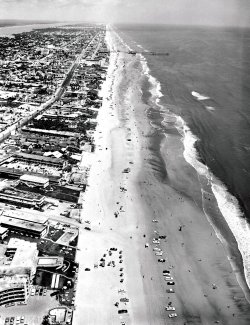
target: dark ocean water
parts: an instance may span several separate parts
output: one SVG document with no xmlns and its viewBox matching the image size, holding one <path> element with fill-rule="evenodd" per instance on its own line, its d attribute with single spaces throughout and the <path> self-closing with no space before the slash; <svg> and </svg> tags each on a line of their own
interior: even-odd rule
<svg viewBox="0 0 250 325">
<path fill-rule="evenodd" d="M 160 26 L 133 26 L 120 28 L 120 29 L 146 50 L 170 54 L 154 56 L 144 53 L 153 76 L 160 80 L 165 103 L 171 106 L 175 113 L 183 117 L 192 131 L 200 140 L 196 145 L 201 158 L 211 170 L 227 187 L 232 194 L 238 199 L 247 218 L 250 222 L 250 29 L 199 28 Z M 200 100 L 192 95 L 194 91 L 210 99 Z"/>
<path fill-rule="evenodd" d="M 118 33 L 132 49 L 142 53 L 155 86 L 155 90 L 158 94 L 161 108 L 166 111 L 166 135 L 170 130 L 169 125 L 173 123 L 173 116 L 178 117 L 175 125 L 180 128 L 185 151 L 184 156 L 187 162 L 193 166 L 201 177 L 201 188 L 205 190 L 207 180 L 210 180 L 210 184 L 220 210 L 226 220 L 236 239 L 243 258 L 246 278 L 250 277 L 250 254 L 249 250 L 250 232 L 250 92 L 250 29 L 161 26 L 122 26 L 117 26 Z M 162 55 L 150 55 L 147 51 L 152 51 Z M 173 113 L 172 117 L 168 112 Z"/>
</svg>

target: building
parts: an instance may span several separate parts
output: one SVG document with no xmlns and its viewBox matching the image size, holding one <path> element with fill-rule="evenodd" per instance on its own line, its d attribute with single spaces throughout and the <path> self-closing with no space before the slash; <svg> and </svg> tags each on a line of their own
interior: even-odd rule
<svg viewBox="0 0 250 325">
<path fill-rule="evenodd" d="M 26 302 L 29 296 L 29 292 L 30 288 L 29 283 L 29 276 L 24 274 L 25 275 L 21 275 L 17 274 L 15 275 L 7 275 L 1 276 L 0 274 L 0 306 L 5 305 L 11 303 L 22 302 Z"/>
<path fill-rule="evenodd" d="M 15 238 L 11 238 L 5 253 L 5 256 L 0 259 L 5 261 L 0 266 L 0 305 L 4 305 L 9 303 L 22 302 L 27 302 L 28 297 L 30 292 L 30 286 L 35 275 L 38 256 L 37 244 L 28 242 L 20 239 Z"/>
<path fill-rule="evenodd" d="M 4 227 L 1 227 L 0 225 L 0 240 L 2 240 L 7 236 L 9 231 L 8 228 Z"/>
<path fill-rule="evenodd" d="M 25 184 L 29 187 L 41 187 L 46 188 L 49 184 L 49 178 L 38 176 L 31 175 L 27 174 L 25 174 L 20 177 L 20 182 Z"/>
<path fill-rule="evenodd" d="M 24 213 L 22 217 L 23 218 L 19 218 L 14 216 L 4 215 L 4 214 L 0 216 L 0 224 L 1 226 L 9 229 L 9 231 L 33 237 L 37 237 L 39 238 L 43 236 L 46 232 L 47 228 L 47 225 L 45 224 L 34 221 L 28 220 L 30 219 L 25 219 L 26 215 Z"/>
<path fill-rule="evenodd" d="M 25 206 L 31 208 L 35 208 L 39 209 L 44 205 L 45 201 L 45 196 L 43 196 L 39 194 L 34 193 L 20 190 L 13 187 L 7 187 L 0 190 L 0 201 L 9 203 L 14 204 L 18 206 Z"/>
<path fill-rule="evenodd" d="M 31 154 L 21 152 L 19 153 L 15 153 L 12 157 L 15 161 L 19 161 L 42 164 L 49 166 L 54 166 L 60 168 L 62 168 L 64 164 L 63 160 L 62 159 L 54 158 L 43 156 Z"/>
<path fill-rule="evenodd" d="M 56 267 L 61 267 L 63 266 L 64 258 L 60 256 L 41 256 L 43 257 L 38 257 L 37 267 Z"/>
<path fill-rule="evenodd" d="M 34 276 L 36 271 L 36 267 L 38 258 L 38 254 L 37 243 L 24 240 L 17 238 L 11 238 L 9 242 L 6 250 L 5 255 L 8 256 L 12 255 L 12 260 L 10 266 L 10 268 L 14 269 L 18 269 L 22 268 L 26 270 L 25 273 L 29 274 L 31 280 L 32 280 Z M 0 275 L 1 273 L 1 266 L 0 268 Z"/>
</svg>

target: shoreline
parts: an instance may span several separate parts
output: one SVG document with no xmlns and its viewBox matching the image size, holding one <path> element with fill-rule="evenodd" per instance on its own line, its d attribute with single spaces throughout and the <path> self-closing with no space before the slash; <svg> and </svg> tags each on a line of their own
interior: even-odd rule
<svg viewBox="0 0 250 325">
<path fill-rule="evenodd" d="M 106 92 L 109 100 L 105 100 L 98 116 L 98 126 L 95 134 L 96 144 L 95 160 L 90 172 L 89 186 L 86 194 L 82 218 L 91 220 L 91 231 L 87 232 L 82 226 L 79 241 L 78 259 L 80 264 L 76 300 L 76 309 L 73 324 L 85 323 L 90 324 L 115 324 L 123 321 L 127 324 L 173 324 L 176 320 L 170 321 L 164 307 L 171 301 L 177 310 L 177 323 L 184 322 L 188 324 L 210 324 L 218 320 L 224 324 L 248 324 L 250 319 L 247 312 L 249 307 L 232 271 L 223 246 L 215 235 L 213 229 L 203 213 L 193 201 L 179 193 L 166 182 L 161 182 L 155 176 L 152 162 L 157 158 L 151 147 L 153 131 L 146 113 L 147 105 L 142 102 L 141 84 L 144 77 L 140 72 L 141 64 L 138 56 L 132 57 L 128 55 L 111 53 L 111 59 L 109 79 L 111 90 Z M 184 170 L 195 172 L 184 160 L 181 149 L 176 143 L 177 139 L 172 135 L 172 148 L 169 144 L 167 173 L 173 179 L 184 177 Z M 159 245 L 163 251 L 164 263 L 158 263 L 153 249 L 152 238 L 157 236 L 156 231 L 167 236 Z M 162 269 L 169 269 L 175 281 L 175 294 L 166 293 L 168 287 L 162 275 Z M 129 314 L 119 315 L 118 309 L 126 308 Z M 103 268 L 98 264 L 103 257 L 107 264 Z M 119 302 L 121 297 L 129 298 L 128 304 Z M 111 260 L 115 262 L 115 266 L 108 265 Z M 122 172 L 127 168 L 131 168 L 129 173 Z M 111 247 L 116 247 L 118 251 L 110 251 Z M 118 308 L 113 304 L 119 301 Z M 90 272 L 84 271 L 89 266 Z M 154 224 L 153 219 L 159 221 Z M 145 243 L 150 244 L 147 249 Z M 126 290 L 123 294 L 119 290 Z"/>
<path fill-rule="evenodd" d="M 207 175 L 200 174 L 189 160 L 184 153 L 186 149 L 184 141 L 185 134 L 180 132 L 176 127 L 175 123 L 166 129 L 162 128 L 162 123 L 165 119 L 165 116 L 171 117 L 171 123 L 174 118 L 173 113 L 161 113 L 165 110 L 159 102 L 162 96 L 160 84 L 154 77 L 151 77 L 147 70 L 146 74 L 150 76 L 156 86 L 156 94 L 158 91 L 158 96 L 152 93 L 153 99 L 145 99 L 149 106 L 146 112 L 152 129 L 156 131 L 156 137 L 152 136 L 153 140 L 151 146 L 156 153 L 155 159 L 158 163 L 157 172 L 161 181 L 171 184 L 171 187 L 196 204 L 205 215 L 210 225 L 214 230 L 216 235 L 226 249 L 228 255 L 227 257 L 236 275 L 239 284 L 244 292 L 246 299 L 250 304 L 250 295 L 249 282 L 246 262 L 243 257 L 238 242 L 227 218 L 223 215 L 221 210 L 218 206 L 218 202 L 213 190 L 213 183 L 208 182 Z M 173 168 L 171 164 L 175 164 L 176 160 L 168 165 L 169 155 L 166 160 L 166 155 L 164 151 L 168 152 L 168 146 L 172 146 L 171 139 L 176 138 L 173 142 L 178 142 L 172 150 L 173 152 L 177 151 L 181 160 L 185 159 L 178 171 L 174 166 L 173 182 L 169 181 L 169 167 L 172 172 Z M 183 185 L 182 173 L 180 173 L 180 169 L 190 169 L 185 176 L 191 175 L 190 180 L 187 176 Z M 154 114 L 154 119 L 152 122 L 149 115 Z M 205 165 L 199 161 L 198 163 L 205 169 Z M 157 163 L 154 163 L 153 169 Z M 190 184 L 189 188 L 186 183 Z M 193 182 L 196 178 L 197 182 Z"/>
<path fill-rule="evenodd" d="M 244 214 L 240 209 L 240 204 L 234 196 L 230 193 L 226 187 L 212 172 L 199 157 L 196 144 L 199 140 L 191 131 L 182 117 L 166 109 L 167 105 L 164 99 L 162 104 L 161 100 L 164 96 L 161 91 L 161 84 L 154 76 L 150 74 L 150 69 L 148 67 L 146 58 L 140 54 L 142 60 L 143 70 L 148 79 L 148 82 L 151 86 L 149 91 L 151 94 L 152 99 L 146 97 L 145 101 L 149 103 L 149 108 L 147 111 L 147 115 L 153 128 L 161 134 L 163 138 L 158 147 L 160 147 L 159 156 L 163 159 L 164 153 L 162 149 L 170 130 L 170 137 L 174 134 L 179 135 L 180 141 L 179 145 L 182 149 L 182 154 L 187 164 L 191 166 L 195 171 L 200 182 L 196 187 L 196 193 L 201 191 L 201 195 L 197 194 L 188 196 L 198 204 L 216 233 L 216 235 L 227 249 L 229 255 L 228 258 L 234 270 L 237 270 L 236 274 L 240 285 L 245 294 L 247 300 L 250 304 L 250 282 L 249 251 L 246 246 L 250 235 L 250 226 L 244 218 Z M 185 187 L 183 193 L 185 197 L 189 192 L 189 188 Z M 153 121 L 150 117 L 150 114 L 154 114 Z M 170 125 L 167 124 L 170 117 Z M 179 190 L 177 186 L 176 190 Z"/>
</svg>

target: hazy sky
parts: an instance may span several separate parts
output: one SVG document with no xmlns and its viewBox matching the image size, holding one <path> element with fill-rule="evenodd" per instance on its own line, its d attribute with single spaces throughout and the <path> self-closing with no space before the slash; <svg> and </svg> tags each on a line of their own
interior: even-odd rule
<svg viewBox="0 0 250 325">
<path fill-rule="evenodd" d="M 83 21 L 120 22 L 154 23 L 181 24 L 218 25 L 225 25 L 250 26 L 250 0 L 152 0 L 0 0 L 0 19 L 13 19 L 11 18 L 28 19 L 77 20 Z"/>
</svg>

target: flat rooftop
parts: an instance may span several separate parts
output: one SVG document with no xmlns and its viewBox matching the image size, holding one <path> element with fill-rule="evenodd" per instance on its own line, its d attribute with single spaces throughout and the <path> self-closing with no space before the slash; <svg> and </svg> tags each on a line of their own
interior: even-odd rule
<svg viewBox="0 0 250 325">
<path fill-rule="evenodd" d="M 34 222 L 29 221 L 22 219 L 18 219 L 16 218 L 3 215 L 1 215 L 0 218 L 0 224 L 6 227 L 10 226 L 11 227 L 16 227 L 24 230 L 24 231 L 26 230 L 38 232 L 40 233 L 41 232 L 45 229 L 46 226 L 45 225 Z"/>
<path fill-rule="evenodd" d="M 35 133 L 48 134 L 60 136 L 65 137 L 80 137 L 80 133 L 65 131 L 49 130 L 34 128 L 24 127 L 23 126 L 22 131 L 34 132 Z"/>
<path fill-rule="evenodd" d="M 15 275 L 27 275 L 34 274 L 36 269 L 38 253 L 37 244 L 33 242 L 31 242 L 17 238 L 11 238 L 6 248 L 5 245 L 5 251 L 2 251 L 1 261 L 3 262 L 0 266 L 0 278 L 6 275 L 6 276 L 11 277 Z M 10 253 L 12 256 L 12 260 L 9 259 Z"/>
<path fill-rule="evenodd" d="M 49 178 L 44 177 L 40 176 L 36 176 L 27 174 L 25 174 L 21 176 L 20 179 L 22 181 L 35 182 L 33 183 L 45 184 L 49 182 Z"/>
<path fill-rule="evenodd" d="M 1 194 L 3 195 L 16 198 L 20 198 L 30 200 L 40 200 L 45 199 L 45 197 L 39 194 L 25 191 L 20 190 L 13 187 L 7 187 L 5 188 L 0 190 L 0 196 Z"/>
<path fill-rule="evenodd" d="M 4 234 L 8 229 L 8 228 L 0 226 L 0 235 Z"/>
<path fill-rule="evenodd" d="M 63 257 L 55 256 L 47 256 L 45 257 L 39 257 L 38 259 L 37 266 L 44 267 L 54 267 L 58 266 L 63 265 L 64 258 Z"/>
<path fill-rule="evenodd" d="M 32 222 L 43 225 L 48 221 L 48 217 L 42 212 L 37 211 L 33 210 L 31 213 L 30 209 L 24 208 L 20 209 L 10 210 L 4 210 L 2 213 L 3 216 L 17 219 L 24 220 L 28 222 Z"/>
<path fill-rule="evenodd" d="M 37 262 L 38 251 L 37 248 L 37 244 L 33 242 L 30 242 L 16 238 L 11 238 L 8 244 L 7 250 L 8 249 L 16 249 L 16 252 L 11 263 L 11 267 L 35 267 Z"/>
<path fill-rule="evenodd" d="M 28 275 L 22 274 L 24 275 L 16 274 L 15 275 L 9 276 L 3 275 L 5 276 L 0 277 L 0 291 L 6 290 L 18 287 L 22 288 L 24 285 L 29 279 Z"/>
</svg>

